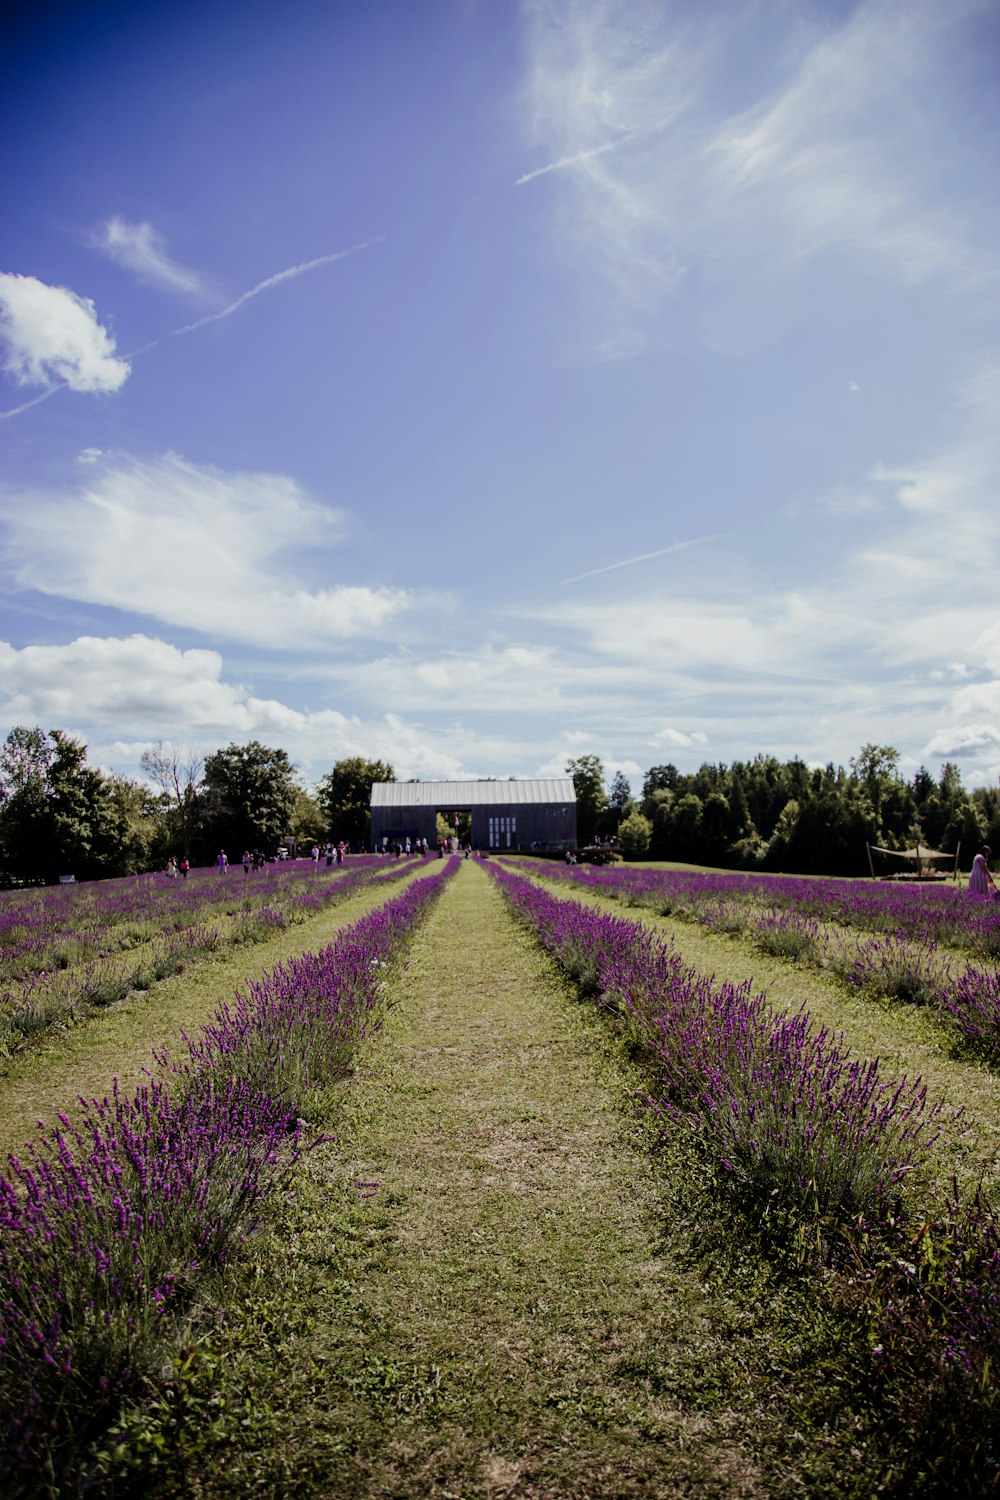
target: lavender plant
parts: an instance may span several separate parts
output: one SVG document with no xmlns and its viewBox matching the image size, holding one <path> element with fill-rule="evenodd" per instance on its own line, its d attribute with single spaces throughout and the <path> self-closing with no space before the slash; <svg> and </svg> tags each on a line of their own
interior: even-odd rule
<svg viewBox="0 0 1000 1500">
<path fill-rule="evenodd" d="M 773 1011 L 763 994 L 752 994 L 749 985 L 719 984 L 691 969 L 646 929 L 573 902 L 559 901 L 521 876 L 502 869 L 494 872 L 514 910 L 537 931 L 543 944 L 613 1007 L 627 1018 L 655 1061 L 658 1092 L 651 1104 L 661 1116 L 690 1128 L 716 1165 L 720 1178 L 755 1216 L 788 1223 L 824 1223 L 834 1233 L 850 1221 L 887 1222 L 899 1212 L 901 1186 L 932 1144 L 934 1111 L 926 1108 L 926 1091 L 919 1081 L 883 1082 L 877 1064 L 852 1060 L 841 1038 L 814 1029 L 805 1012 L 790 1017 Z"/>
</svg>

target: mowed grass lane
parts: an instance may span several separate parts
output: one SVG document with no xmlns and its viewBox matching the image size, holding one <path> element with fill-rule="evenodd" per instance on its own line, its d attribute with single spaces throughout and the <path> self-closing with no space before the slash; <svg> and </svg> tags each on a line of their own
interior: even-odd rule
<svg viewBox="0 0 1000 1500">
<path fill-rule="evenodd" d="M 158 1495 L 395 1497 L 512 1496 L 527 1500 L 689 1495 L 733 1497 L 798 1493 L 824 1439 L 810 1453 L 781 1394 L 789 1379 L 787 1359 L 803 1358 L 804 1323 L 783 1316 L 781 1292 L 753 1297 L 724 1258 L 710 1275 L 691 1253 L 692 1225 L 676 1221 L 670 1173 L 654 1169 L 632 1095 L 642 1084 L 594 1008 L 578 1003 L 547 957 L 512 919 L 485 872 L 470 861 L 447 887 L 418 940 L 382 1032 L 362 1053 L 330 1144 L 308 1157 L 279 1227 L 253 1244 L 229 1285 L 227 1322 L 199 1345 Z"/>
<path fill-rule="evenodd" d="M 77 1097 L 104 1097 L 116 1076 L 127 1093 L 141 1081 L 155 1049 L 178 1050 L 182 1032 L 195 1033 L 244 981 L 255 979 L 285 960 L 327 946 L 340 930 L 404 889 L 408 879 L 437 868 L 436 861 L 414 862 L 412 876 L 374 889 L 365 889 L 277 933 L 265 942 L 228 948 L 193 959 L 183 972 L 101 1010 L 94 1010 L 69 1028 L 58 1028 L 12 1059 L 0 1061 L 0 1161 L 36 1133 L 37 1120 L 51 1126 L 54 1113 L 71 1105 Z M 243 875 L 227 876 L 237 892 Z"/>
</svg>

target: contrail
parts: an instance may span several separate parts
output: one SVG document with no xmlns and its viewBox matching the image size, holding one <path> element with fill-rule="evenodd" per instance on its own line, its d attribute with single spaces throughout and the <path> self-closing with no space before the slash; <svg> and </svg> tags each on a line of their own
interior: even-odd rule
<svg viewBox="0 0 1000 1500">
<path fill-rule="evenodd" d="M 210 314 L 192 323 L 172 331 L 172 336 L 187 334 L 215 321 L 228 317 L 249 301 L 272 287 L 310 271 L 350 257 L 373 245 L 385 241 L 385 235 L 377 235 L 346 250 L 319 257 L 274 274 L 259 283 L 239 297 L 232 303 L 218 312 Z"/>
<path fill-rule="evenodd" d="M 590 570 L 563 580 L 563 585 L 583 580 L 601 574 L 633 565 L 640 562 L 690 549 L 709 542 L 727 538 L 737 534 L 731 530 L 673 544 L 667 547 L 629 558 L 615 563 Z"/>
<path fill-rule="evenodd" d="M 11 418 L 35 406 L 48 399 L 62 389 L 66 388 L 67 383 L 63 382 L 47 389 L 41 394 L 15 408 L 0 411 L 0 420 Z"/>
<path fill-rule="evenodd" d="M 576 153 L 535 169 L 516 179 L 514 186 L 519 186 L 554 171 L 595 157 L 613 150 L 630 139 L 631 132 L 614 141 Z"/>
<path fill-rule="evenodd" d="M 190 333 L 212 322 L 228 317 L 250 300 L 272 287 L 310 271 L 350 257 L 373 245 L 385 241 L 386 235 L 377 235 L 348 249 L 316 258 L 279 272 L 263 280 L 220 311 L 206 316 L 188 325 L 172 330 L 166 337 L 178 336 Z M 51 386 L 41 394 L 17 407 L 0 412 L 0 421 L 15 416 L 48 399 L 68 386 L 68 382 L 60 382 Z M 117 358 L 131 360 L 158 346 L 164 338 L 155 338 L 138 348 Z"/>
</svg>

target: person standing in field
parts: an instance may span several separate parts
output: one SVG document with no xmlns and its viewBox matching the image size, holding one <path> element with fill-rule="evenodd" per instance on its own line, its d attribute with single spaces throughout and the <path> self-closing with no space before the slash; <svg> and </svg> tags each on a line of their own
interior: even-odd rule
<svg viewBox="0 0 1000 1500">
<path fill-rule="evenodd" d="M 249 850 L 245 850 L 242 859 L 242 863 L 245 877 L 247 877 L 250 873 L 252 865 L 252 859 Z"/>
<path fill-rule="evenodd" d="M 980 852 L 976 854 L 970 874 L 968 888 L 969 894 L 981 897 L 987 897 L 991 887 L 994 894 L 994 899 L 1000 899 L 1000 893 L 988 866 L 989 857 L 991 852 L 990 846 L 984 844 Z"/>
<path fill-rule="evenodd" d="M 220 850 L 216 860 L 216 864 L 219 875 L 225 875 L 228 867 L 228 860 L 224 850 Z"/>
<path fill-rule="evenodd" d="M 181 876 L 186 879 L 190 868 L 190 863 L 187 857 L 185 857 L 180 861 L 179 868 Z"/>
</svg>

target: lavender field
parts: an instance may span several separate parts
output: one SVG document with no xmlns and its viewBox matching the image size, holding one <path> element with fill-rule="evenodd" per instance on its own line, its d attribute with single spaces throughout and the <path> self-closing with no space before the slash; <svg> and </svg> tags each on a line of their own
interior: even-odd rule
<svg viewBox="0 0 1000 1500">
<path fill-rule="evenodd" d="M 1000 1350 L 1000 1228 L 988 1193 L 960 1185 L 951 1164 L 969 1132 L 990 1140 L 975 1080 L 988 1075 L 990 1051 L 961 1032 L 954 1011 L 989 1008 L 991 912 L 953 893 L 623 870 L 591 872 L 508 861 L 360 863 L 342 873 L 293 868 L 256 887 L 241 876 L 112 883 L 11 902 L 8 987 L 37 983 L 36 956 L 79 941 L 64 976 L 129 959 L 128 931 L 148 944 L 278 911 L 285 923 L 355 890 L 369 908 L 320 950 L 274 964 L 221 1000 L 208 1022 L 154 1051 L 142 1086 L 51 1103 L 50 1120 L 0 1180 L 0 1395 L 4 1489 L 12 1494 L 539 1496 L 984 1494 L 998 1482 L 996 1371 Z M 759 984 L 687 961 L 650 914 L 666 911 L 744 953 L 791 959 L 818 994 L 886 996 L 873 955 L 881 948 L 934 965 L 932 992 L 900 1017 L 938 1010 L 964 1093 L 856 1048 L 808 1007 L 772 1002 Z M 811 938 L 813 949 L 765 945 L 781 927 Z M 825 963 L 841 941 L 851 964 Z"/>
<path fill-rule="evenodd" d="M 213 870 L 194 870 L 186 880 L 155 874 L 0 895 L 0 1057 L 9 1056 L 49 1029 L 79 1020 L 89 1009 L 113 1004 L 132 991 L 143 991 L 205 955 L 249 943 L 258 943 L 370 884 L 395 881 L 408 871 L 409 861 L 389 867 L 375 856 L 352 857 L 349 864 L 331 869 L 310 860 L 268 865 L 246 878 L 239 869 L 221 877 Z"/>
</svg>

